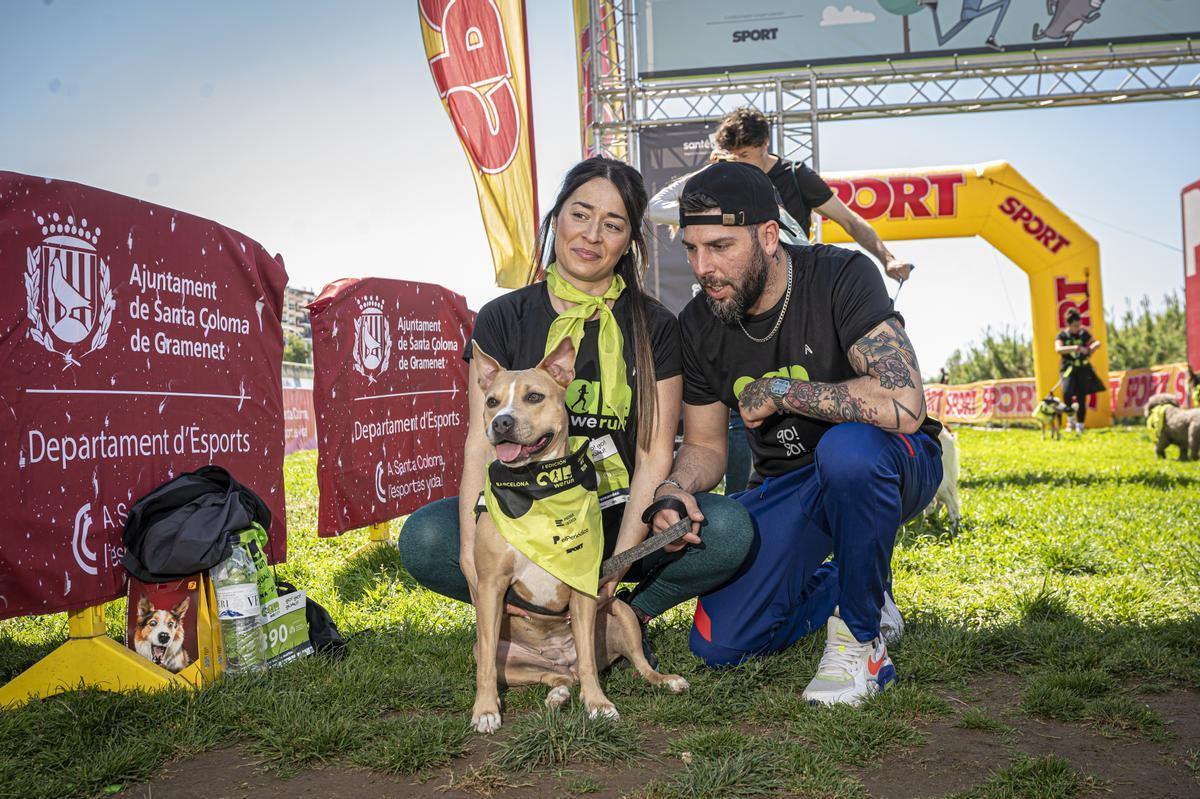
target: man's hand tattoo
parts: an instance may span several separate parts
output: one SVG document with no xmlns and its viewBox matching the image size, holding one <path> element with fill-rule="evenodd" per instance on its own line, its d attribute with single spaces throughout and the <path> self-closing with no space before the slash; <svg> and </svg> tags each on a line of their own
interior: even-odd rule
<svg viewBox="0 0 1200 799">
<path fill-rule="evenodd" d="M 739 398 L 739 405 L 744 409 L 751 412 L 769 404 L 773 406 L 773 401 L 769 390 L 770 380 L 763 378 L 751 383 L 744 388 Z"/>
</svg>

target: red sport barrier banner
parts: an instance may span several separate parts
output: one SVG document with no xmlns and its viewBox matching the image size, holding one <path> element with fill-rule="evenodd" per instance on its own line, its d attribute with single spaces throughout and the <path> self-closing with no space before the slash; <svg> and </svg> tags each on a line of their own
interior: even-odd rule
<svg viewBox="0 0 1200 799">
<path fill-rule="evenodd" d="M 289 454 L 299 451 L 317 448 L 316 419 L 312 388 L 283 388 L 284 439 L 284 453 Z"/>
<path fill-rule="evenodd" d="M 262 497 L 272 511 L 273 561 L 284 558 L 283 423 L 281 396 L 282 329 L 280 319 L 286 275 L 282 261 L 242 234 L 199 217 L 78 184 L 0 171 L 0 403 L 0 442 L 7 454 L 0 467 L 0 618 L 77 609 L 108 601 L 124 593 L 122 528 L 133 501 L 172 477 L 210 463 L 221 464 Z"/>
<path fill-rule="evenodd" d="M 924 387 L 928 414 L 942 421 L 954 423 L 982 423 L 996 421 L 1020 421 L 1029 420 L 1040 401 L 1033 378 L 1017 378 L 955 385 L 928 384 Z M 1141 417 L 1149 397 L 1159 393 L 1170 392 L 1185 406 L 1188 376 L 1187 365 L 1183 362 L 1140 369 L 1110 372 L 1109 380 L 1113 417 L 1118 418 Z"/>
<path fill-rule="evenodd" d="M 1018 378 L 949 386 L 941 384 L 930 384 L 925 386 L 926 403 L 931 416 L 947 422 L 966 423 L 1025 420 L 1031 418 L 1037 404 L 1034 380 L 1030 378 Z"/>
<path fill-rule="evenodd" d="M 1112 399 L 1114 417 L 1121 418 L 1138 417 L 1143 415 L 1145 406 L 1150 397 L 1159 393 L 1169 393 L 1175 396 L 1182 407 L 1187 407 L 1187 390 L 1188 378 L 1187 363 L 1182 362 L 1111 373 L 1110 387 L 1114 379 L 1119 382 Z"/>
<path fill-rule="evenodd" d="M 328 536 L 402 516 L 431 501 L 456 494 L 467 427 L 467 363 L 461 358 L 475 319 L 463 297 L 437 285 L 377 278 L 336 280 L 309 305 L 314 339 L 314 397 L 318 436 L 319 535 Z"/>
</svg>

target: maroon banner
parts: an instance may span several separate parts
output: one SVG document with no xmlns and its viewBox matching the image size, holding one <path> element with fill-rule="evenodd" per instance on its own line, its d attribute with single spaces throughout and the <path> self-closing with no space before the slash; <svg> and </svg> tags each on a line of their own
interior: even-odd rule
<svg viewBox="0 0 1200 799">
<path fill-rule="evenodd" d="M 0 497 L 0 618 L 78 609 L 124 595 L 122 528 L 132 502 L 170 478 L 212 462 L 223 466 L 262 497 L 272 511 L 272 559 L 284 558 L 283 425 L 281 394 L 282 329 L 280 319 L 286 275 L 282 261 L 242 234 L 198 217 L 79 184 L 0 172 L 0 419 Z"/>
<path fill-rule="evenodd" d="M 1181 195 L 1182 217 L 1183 225 L 1184 281 L 1187 348 L 1187 360 L 1192 370 L 1200 371 L 1200 180 L 1183 188 Z"/>
<path fill-rule="evenodd" d="M 475 319 L 463 297 L 437 285 L 375 278 L 336 280 L 309 305 L 314 339 L 314 396 L 318 435 L 319 535 L 330 536 L 407 514 L 427 503 L 457 493 L 467 426 L 467 364 L 461 358 Z"/>
<path fill-rule="evenodd" d="M 317 448 L 315 410 L 313 398 L 313 390 L 309 388 L 283 388 L 283 399 L 285 455 L 299 451 Z"/>
</svg>

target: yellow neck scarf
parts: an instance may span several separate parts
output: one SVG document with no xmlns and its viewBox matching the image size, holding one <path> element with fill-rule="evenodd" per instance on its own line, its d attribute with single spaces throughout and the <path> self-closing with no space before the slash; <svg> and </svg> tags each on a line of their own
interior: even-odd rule
<svg viewBox="0 0 1200 799">
<path fill-rule="evenodd" d="M 616 300 L 625 289 L 625 283 L 620 275 L 614 275 L 611 285 L 603 295 L 596 297 L 583 292 L 558 275 L 556 264 L 551 264 L 547 272 L 547 287 L 554 296 L 576 305 L 560 314 L 552 324 L 547 337 L 545 353 L 549 354 L 565 338 L 570 336 L 578 353 L 586 321 L 599 311 L 598 351 L 603 408 L 611 415 L 625 420 L 629 413 L 631 392 L 628 385 L 623 349 L 623 335 L 606 300 Z"/>
<path fill-rule="evenodd" d="M 604 542 L 603 525 L 597 489 L 597 474 L 589 455 L 588 438 L 574 437 L 569 441 L 575 449 L 568 457 L 511 469 L 497 459 L 489 465 L 484 490 L 484 505 L 498 531 L 514 547 L 536 564 L 577 591 L 596 597 Z"/>
<path fill-rule="evenodd" d="M 1165 403 L 1157 406 L 1151 411 L 1147 419 L 1147 426 L 1156 440 L 1160 435 L 1165 422 L 1165 416 L 1167 405 Z"/>
</svg>

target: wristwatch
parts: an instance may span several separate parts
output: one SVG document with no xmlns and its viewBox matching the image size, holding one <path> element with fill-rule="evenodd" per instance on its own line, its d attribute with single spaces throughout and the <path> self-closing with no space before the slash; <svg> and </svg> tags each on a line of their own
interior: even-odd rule
<svg viewBox="0 0 1200 799">
<path fill-rule="evenodd" d="M 787 412 L 782 401 L 792 384 L 791 380 L 784 378 L 773 378 L 769 384 L 769 391 L 772 399 L 778 412 L 782 414 Z"/>
</svg>

